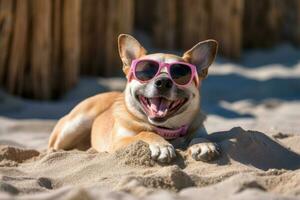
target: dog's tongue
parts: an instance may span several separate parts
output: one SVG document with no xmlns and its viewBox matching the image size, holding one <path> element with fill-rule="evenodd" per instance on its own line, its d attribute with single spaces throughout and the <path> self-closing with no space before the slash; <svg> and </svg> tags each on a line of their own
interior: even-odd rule
<svg viewBox="0 0 300 200">
<path fill-rule="evenodd" d="M 161 118 L 165 116 L 166 116 L 169 107 L 171 102 L 166 99 L 162 98 L 149 98 L 151 115 L 150 117 L 156 117 Z"/>
</svg>

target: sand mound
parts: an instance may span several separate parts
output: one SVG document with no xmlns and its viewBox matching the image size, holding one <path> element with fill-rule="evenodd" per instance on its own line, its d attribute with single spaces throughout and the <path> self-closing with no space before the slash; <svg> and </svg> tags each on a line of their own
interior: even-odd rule
<svg viewBox="0 0 300 200">
<path fill-rule="evenodd" d="M 256 176 L 250 173 L 251 174 L 241 174 L 235 175 L 217 184 L 202 188 L 193 188 L 185 189 L 178 194 L 186 199 L 199 199 L 200 195 L 202 200 L 210 199 L 214 199 L 218 200 L 227 199 L 297 199 L 296 197 L 292 198 L 293 197 L 285 197 L 285 196 L 266 193 L 269 189 L 266 183 L 262 180 Z"/>
<path fill-rule="evenodd" d="M 118 184 L 117 188 L 129 192 L 137 193 L 138 195 L 138 192 L 136 192 L 136 187 L 140 188 L 142 187 L 147 188 L 166 189 L 174 191 L 178 191 L 184 188 L 195 186 L 195 184 L 189 175 L 188 175 L 182 170 L 177 166 L 175 165 L 176 166 L 171 166 L 163 168 L 163 169 L 158 172 L 142 175 L 144 176 L 136 176 L 128 177 Z"/>
<path fill-rule="evenodd" d="M 243 199 L 249 195 L 256 195 L 261 199 L 271 199 L 276 196 L 281 198 L 288 196 L 300 197 L 300 159 L 299 155 L 262 133 L 253 131 L 246 131 L 240 128 L 235 128 L 229 131 L 215 133 L 209 136 L 212 140 L 219 143 L 223 152 L 222 156 L 216 161 L 208 163 L 194 161 L 185 151 L 177 151 L 178 158 L 172 164 L 163 166 L 156 163 L 150 159 L 150 152 L 146 143 L 140 141 L 116 152 L 115 154 L 99 153 L 91 149 L 87 152 L 75 150 L 69 151 L 53 151 L 46 153 L 40 153 L 34 150 L 28 150 L 4 146 L 0 148 L 0 195 L 16 195 L 21 199 L 31 198 L 42 199 L 60 198 L 65 199 L 76 199 L 80 198 L 95 199 L 100 196 L 115 199 L 123 198 L 134 199 L 138 196 L 145 196 L 149 199 L 199 199 L 197 198 L 209 199 L 213 196 L 217 199 L 231 198 L 236 199 Z M 16 164 L 6 164 L 12 162 Z"/>
<path fill-rule="evenodd" d="M 155 165 L 156 164 L 151 158 L 151 153 L 148 144 L 144 142 L 140 141 L 138 141 L 138 142 L 116 152 L 115 157 L 116 159 L 122 161 L 119 163 L 127 164 L 125 165 L 139 166 L 143 166 L 150 167 Z"/>
<path fill-rule="evenodd" d="M 0 166 L 13 166 L 23 162 L 27 160 L 40 155 L 40 154 L 38 151 L 34 150 L 28 150 L 16 148 L 8 146 L 0 146 Z"/>
</svg>

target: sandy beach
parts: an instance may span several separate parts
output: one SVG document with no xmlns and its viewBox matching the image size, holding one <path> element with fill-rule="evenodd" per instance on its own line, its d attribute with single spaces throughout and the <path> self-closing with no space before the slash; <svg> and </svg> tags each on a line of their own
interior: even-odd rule
<svg viewBox="0 0 300 200">
<path fill-rule="evenodd" d="M 92 149 L 86 152 L 77 150 L 67 151 L 46 151 L 48 138 L 57 120 L 83 99 L 100 92 L 123 89 L 126 82 L 124 78 L 82 78 L 79 84 L 59 101 L 43 102 L 21 99 L 8 95 L 2 90 L 0 94 L 0 199 L 124 199 L 128 200 L 143 199 L 191 199 L 300 199 L 300 50 L 287 45 L 282 45 L 272 50 L 256 51 L 247 52 L 238 63 L 233 63 L 221 58 L 212 66 L 208 78 L 203 82 L 201 107 L 207 116 L 205 126 L 209 134 L 207 137 L 221 146 L 222 154 L 217 160 L 207 163 L 193 160 L 185 150 L 177 150 L 177 159 L 169 165 L 159 165 L 150 159 L 150 152 L 146 143 L 138 142 L 113 154 L 99 153 Z"/>
</svg>

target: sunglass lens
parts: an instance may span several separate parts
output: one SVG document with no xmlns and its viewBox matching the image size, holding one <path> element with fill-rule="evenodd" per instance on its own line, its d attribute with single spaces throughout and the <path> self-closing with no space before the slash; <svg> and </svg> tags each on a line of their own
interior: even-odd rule
<svg viewBox="0 0 300 200">
<path fill-rule="evenodd" d="M 155 62 L 151 61 L 141 60 L 143 61 L 140 61 L 136 64 L 135 73 L 136 78 L 142 81 L 147 81 L 153 78 L 156 74 L 159 69 L 159 64 Z"/>
<path fill-rule="evenodd" d="M 192 77 L 192 70 L 190 66 L 183 64 L 172 64 L 170 68 L 170 74 L 174 82 L 175 82 L 179 85 L 185 85 L 189 83 Z"/>
</svg>

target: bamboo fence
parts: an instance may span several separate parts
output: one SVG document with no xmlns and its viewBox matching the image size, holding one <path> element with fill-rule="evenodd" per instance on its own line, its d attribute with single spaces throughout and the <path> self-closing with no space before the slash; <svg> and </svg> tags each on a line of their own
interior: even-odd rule
<svg viewBox="0 0 300 200">
<path fill-rule="evenodd" d="M 192 47 L 196 42 L 210 38 L 214 38 L 220 42 L 220 53 L 225 56 L 233 58 L 240 58 L 243 48 L 254 47 L 269 47 L 282 41 L 288 41 L 296 45 L 300 45 L 300 0 L 176 0 L 40 0 L 0 0 L 0 85 L 10 93 L 30 98 L 43 99 L 51 99 L 59 97 L 75 85 L 78 80 L 80 74 L 90 75 L 111 76 L 120 74 L 121 69 L 117 51 L 117 36 L 121 33 L 132 33 L 136 28 L 145 32 L 151 37 L 156 47 L 167 49 L 187 49 Z"/>
</svg>

